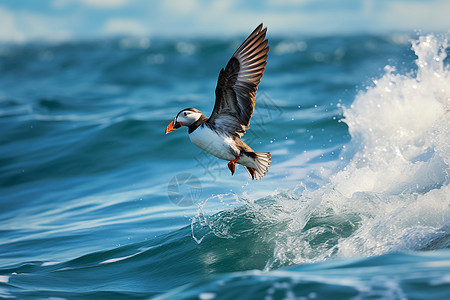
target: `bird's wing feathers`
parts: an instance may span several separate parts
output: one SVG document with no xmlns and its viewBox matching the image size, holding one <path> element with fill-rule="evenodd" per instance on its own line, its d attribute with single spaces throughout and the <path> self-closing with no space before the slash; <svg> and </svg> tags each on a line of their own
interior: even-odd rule
<svg viewBox="0 0 450 300">
<path fill-rule="evenodd" d="M 262 24 L 257 27 L 236 51 L 224 69 L 220 71 L 216 89 L 216 97 L 214 109 L 208 122 L 225 131 L 231 133 L 238 134 L 242 136 L 248 128 L 255 106 L 255 95 L 266 65 L 267 55 L 269 48 L 265 39 L 267 28 L 262 29 Z"/>
</svg>

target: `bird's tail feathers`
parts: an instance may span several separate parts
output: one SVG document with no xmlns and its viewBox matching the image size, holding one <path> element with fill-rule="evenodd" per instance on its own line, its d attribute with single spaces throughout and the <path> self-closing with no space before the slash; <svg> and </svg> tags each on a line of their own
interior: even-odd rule
<svg viewBox="0 0 450 300">
<path fill-rule="evenodd" d="M 268 171 L 269 166 L 272 161 L 270 152 L 255 152 L 256 157 L 254 159 L 256 166 L 257 167 L 253 168 L 246 166 L 246 169 L 252 179 L 261 179 Z"/>
</svg>

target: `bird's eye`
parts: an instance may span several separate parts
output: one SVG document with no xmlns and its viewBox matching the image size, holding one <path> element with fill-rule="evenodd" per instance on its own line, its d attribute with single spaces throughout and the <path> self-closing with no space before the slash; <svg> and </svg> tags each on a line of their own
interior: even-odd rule
<svg viewBox="0 0 450 300">
<path fill-rule="evenodd" d="M 184 112 L 184 116 L 187 116 L 187 114 L 188 113 Z"/>
</svg>

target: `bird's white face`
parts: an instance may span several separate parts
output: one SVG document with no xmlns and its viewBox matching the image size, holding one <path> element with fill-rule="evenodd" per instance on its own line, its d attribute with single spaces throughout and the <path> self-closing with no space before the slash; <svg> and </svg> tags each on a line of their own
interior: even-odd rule
<svg viewBox="0 0 450 300">
<path fill-rule="evenodd" d="M 177 122 L 182 124 L 182 126 L 189 126 L 196 122 L 201 116 L 203 114 L 200 112 L 196 112 L 189 110 L 182 110 L 178 115 L 175 120 Z"/>
<path fill-rule="evenodd" d="M 166 134 L 175 130 L 181 127 L 182 126 L 189 126 L 191 125 L 201 118 L 202 114 L 200 111 L 193 109 L 185 109 L 181 111 L 180 111 L 174 120 L 166 127 L 166 131 L 165 132 Z"/>
</svg>

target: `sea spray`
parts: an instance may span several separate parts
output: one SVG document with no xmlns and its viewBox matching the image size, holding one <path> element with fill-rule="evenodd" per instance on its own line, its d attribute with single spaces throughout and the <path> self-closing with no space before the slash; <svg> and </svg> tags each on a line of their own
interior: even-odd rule
<svg viewBox="0 0 450 300">
<path fill-rule="evenodd" d="M 448 183 L 449 152 L 447 147 L 450 143 L 448 106 L 450 97 L 450 79 L 448 67 L 444 65 L 448 43 L 446 39 L 429 35 L 412 44 L 417 57 L 417 71 L 405 75 L 396 73 L 394 68 L 387 65 L 385 75 L 378 80 L 374 80 L 375 85 L 366 91 L 359 93 L 350 108 L 344 110 L 345 122 L 349 125 L 352 141 L 347 149 L 358 149 L 344 170 L 335 175 L 332 179 L 334 186 L 347 197 L 358 191 L 397 194 L 401 193 L 422 192 Z"/>
</svg>

